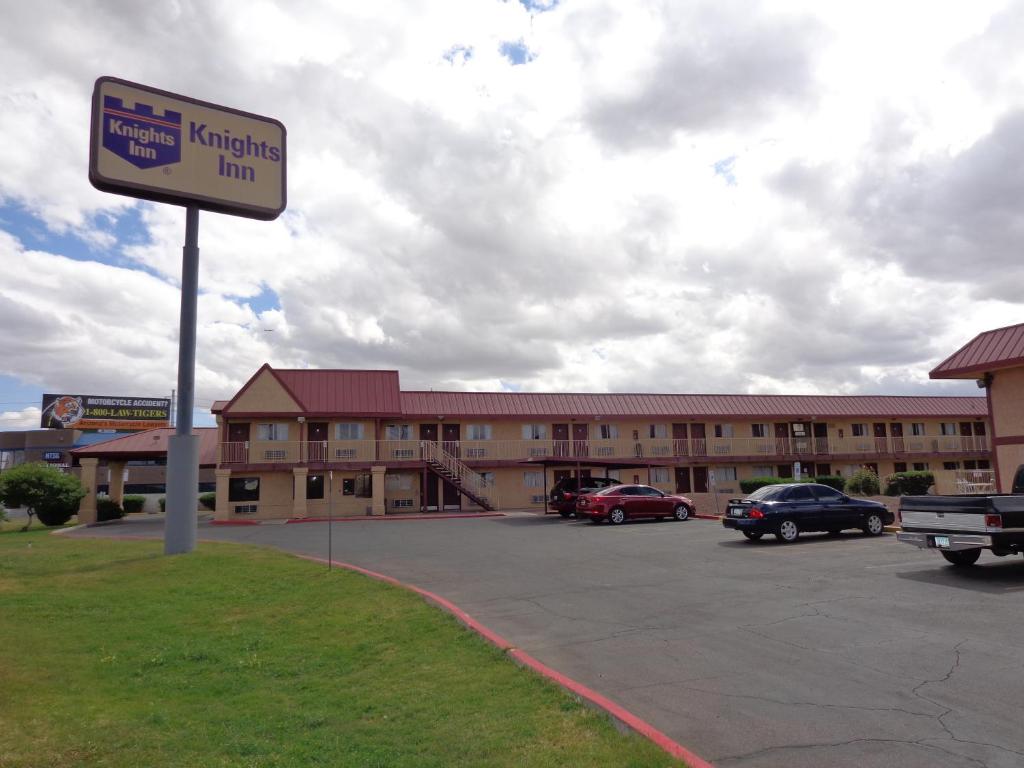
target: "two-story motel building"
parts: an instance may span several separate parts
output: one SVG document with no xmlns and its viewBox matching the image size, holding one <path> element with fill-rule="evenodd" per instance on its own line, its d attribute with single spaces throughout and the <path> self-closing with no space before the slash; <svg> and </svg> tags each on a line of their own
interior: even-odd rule
<svg viewBox="0 0 1024 768">
<path fill-rule="evenodd" d="M 576 472 L 605 475 L 685 494 L 738 493 L 740 479 L 766 475 L 790 477 L 797 461 L 806 475 L 848 475 L 866 465 L 883 476 L 896 471 L 988 469 L 990 456 L 988 414 L 984 397 L 501 393 L 401 391 L 398 371 L 344 370 L 279 370 L 264 364 L 230 401 L 217 401 L 216 517 L 220 520 L 358 515 L 441 510 L 544 508 L 547 489 L 561 477 Z"/>
</svg>

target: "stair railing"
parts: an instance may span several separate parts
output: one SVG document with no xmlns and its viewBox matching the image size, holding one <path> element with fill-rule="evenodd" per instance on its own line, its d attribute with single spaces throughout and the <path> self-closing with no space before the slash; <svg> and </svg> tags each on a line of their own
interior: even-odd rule
<svg viewBox="0 0 1024 768">
<path fill-rule="evenodd" d="M 459 481 L 459 485 L 464 489 L 493 508 L 499 508 L 497 488 L 486 483 L 483 477 L 443 448 L 439 442 L 433 441 L 420 441 L 421 454 L 424 461 L 440 467 Z"/>
</svg>

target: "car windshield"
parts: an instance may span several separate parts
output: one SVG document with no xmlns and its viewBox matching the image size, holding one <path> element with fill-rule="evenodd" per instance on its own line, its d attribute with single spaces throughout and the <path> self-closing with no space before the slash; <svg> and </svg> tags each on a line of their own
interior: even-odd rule
<svg viewBox="0 0 1024 768">
<path fill-rule="evenodd" d="M 780 498 L 789 486 L 767 485 L 756 490 L 747 496 L 747 500 L 756 501 L 776 500 Z"/>
</svg>

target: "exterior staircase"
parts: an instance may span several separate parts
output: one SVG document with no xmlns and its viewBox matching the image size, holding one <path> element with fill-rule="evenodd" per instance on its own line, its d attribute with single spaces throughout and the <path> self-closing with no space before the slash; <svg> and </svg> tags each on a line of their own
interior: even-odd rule
<svg viewBox="0 0 1024 768">
<path fill-rule="evenodd" d="M 437 475 L 457 488 L 459 492 L 486 510 L 493 511 L 500 506 L 496 487 L 485 484 L 483 477 L 443 448 L 440 443 L 433 441 L 421 441 L 421 455 L 427 466 Z"/>
</svg>

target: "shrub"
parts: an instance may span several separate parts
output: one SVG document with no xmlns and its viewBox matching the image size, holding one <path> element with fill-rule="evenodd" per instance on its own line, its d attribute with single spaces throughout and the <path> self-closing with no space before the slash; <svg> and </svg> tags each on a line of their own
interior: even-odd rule
<svg viewBox="0 0 1024 768">
<path fill-rule="evenodd" d="M 166 511 L 166 497 L 161 497 L 158 502 L 159 504 L 160 512 L 163 513 Z"/>
<path fill-rule="evenodd" d="M 839 476 L 826 475 L 828 476 L 819 476 L 814 478 L 813 481 L 820 484 L 826 485 L 840 491 L 845 490 L 845 479 Z"/>
<path fill-rule="evenodd" d="M 215 502 L 216 494 L 211 492 L 212 493 L 205 493 L 198 495 L 199 503 L 205 508 L 209 510 L 215 510 Z"/>
<path fill-rule="evenodd" d="M 97 509 L 97 521 L 106 521 L 119 519 L 123 517 L 125 513 L 121 506 L 108 497 L 104 496 L 99 496 L 96 503 Z"/>
<path fill-rule="evenodd" d="M 850 478 L 846 480 L 845 487 L 846 493 L 869 496 L 877 495 L 879 493 L 880 485 L 879 477 L 875 473 L 868 469 L 861 469 L 854 473 Z"/>
<path fill-rule="evenodd" d="M 0 522 L 4 522 L 7 520 L 6 511 L 5 507 L 0 503 Z"/>
<path fill-rule="evenodd" d="M 743 479 L 738 482 L 743 493 L 748 494 L 758 489 L 767 485 L 786 483 L 792 480 L 788 479 L 773 477 L 754 477 L 756 478 Z"/>
<path fill-rule="evenodd" d="M 145 502 L 145 497 L 141 495 L 125 495 L 122 502 L 122 506 L 125 514 L 142 512 Z"/>
<path fill-rule="evenodd" d="M 51 526 L 63 525 L 76 513 L 79 501 L 86 493 L 78 479 L 44 463 L 24 463 L 5 471 L 0 476 L 0 503 L 12 506 L 27 508 L 28 521 L 22 530 L 28 530 L 34 514 L 44 525 Z"/>
<path fill-rule="evenodd" d="M 922 495 L 926 494 L 930 486 L 934 485 L 934 474 L 929 471 L 896 472 L 886 478 L 885 494 L 891 496 L 916 495 Z"/>
</svg>

